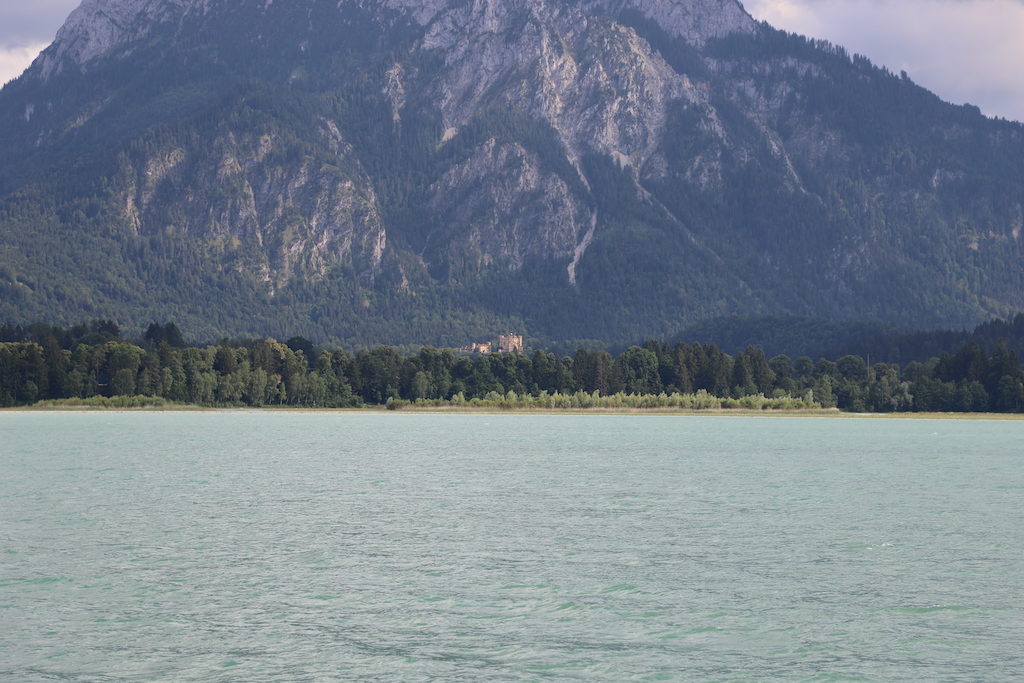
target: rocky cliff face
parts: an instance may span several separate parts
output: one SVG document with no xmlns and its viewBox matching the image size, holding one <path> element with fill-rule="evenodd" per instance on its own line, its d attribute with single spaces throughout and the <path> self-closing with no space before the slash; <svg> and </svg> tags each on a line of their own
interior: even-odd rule
<svg viewBox="0 0 1024 683">
<path fill-rule="evenodd" d="M 117 197 L 131 226 L 140 235 L 156 232 L 184 235 L 202 242 L 240 270 L 252 273 L 273 290 L 295 277 L 319 279 L 333 264 L 355 262 L 371 273 L 381 265 L 387 239 L 374 188 L 333 120 L 321 119 L 317 128 L 317 142 L 333 164 L 292 154 L 272 131 L 226 131 L 199 147 L 175 146 L 155 154 L 128 154 L 122 159 L 124 173 Z M 348 171 L 340 169 L 338 163 L 348 163 Z"/>
<path fill-rule="evenodd" d="M 0 124 L 12 134 L 0 146 L 7 163 L 0 163 L 0 194 L 48 193 L 62 230 L 124 231 L 126 269 L 145 279 L 146 267 L 130 261 L 193 250 L 205 270 L 250 279 L 255 296 L 288 297 L 315 308 L 342 288 L 358 289 L 356 317 L 385 299 L 411 314 L 446 293 L 469 307 L 555 335 L 618 338 L 663 332 L 684 321 L 728 313 L 776 313 L 950 323 L 1024 307 L 1021 224 L 1024 136 L 1018 124 L 988 121 L 970 109 L 947 106 L 916 86 L 831 46 L 791 37 L 757 23 L 733 0 L 85 0 L 25 76 L 0 93 Z M 46 267 L 11 242 L 12 261 L 44 278 Z M 325 334 L 337 334 L 335 323 L 316 320 Z M 92 206 L 76 225 L 77 204 Z"/>
<path fill-rule="evenodd" d="M 58 33 L 55 42 L 40 58 L 36 65 L 44 80 L 68 67 L 86 68 L 98 59 L 115 54 L 133 41 L 151 33 L 166 23 L 179 22 L 185 13 L 206 4 L 187 0 L 83 0 L 81 6 L 73 12 Z"/>
<path fill-rule="evenodd" d="M 570 262 L 590 229 L 592 213 L 562 178 L 546 169 L 536 154 L 515 143 L 501 143 L 492 137 L 475 149 L 468 159 L 446 172 L 433 186 L 428 208 L 446 228 L 438 234 L 447 251 L 447 262 L 473 272 L 497 263 L 511 270 L 522 268 L 529 259 L 555 259 Z"/>
<path fill-rule="evenodd" d="M 521 109 L 553 130 L 559 150 L 571 164 L 583 196 L 590 188 L 580 160 L 589 153 L 610 157 L 617 164 L 656 173 L 665 165 L 657 154 L 669 103 L 677 101 L 709 109 L 707 90 L 675 70 L 635 30 L 614 21 L 621 12 L 631 10 L 660 26 L 670 35 L 697 45 L 729 33 L 753 33 L 756 25 L 734 0 L 654 0 L 560 2 L 549 0 L 493 0 L 413 2 L 406 0 L 372 0 L 350 3 L 369 16 L 383 36 L 403 21 L 418 28 L 418 33 L 384 75 L 380 90 L 389 100 L 395 125 L 399 125 L 411 89 L 438 110 L 443 145 L 485 112 L 496 106 Z M 207 161 L 205 173 L 191 163 L 182 168 L 185 152 L 165 149 L 161 157 L 142 161 L 142 189 L 136 181 L 127 190 L 128 219 L 140 229 L 179 230 L 231 243 L 228 236 L 278 250 L 244 266 L 257 268 L 265 282 L 285 283 L 292 276 L 295 259 L 306 264 L 303 275 L 322 273 L 328 265 L 353 258 L 370 258 L 359 267 L 378 268 L 385 239 L 370 184 L 364 176 L 345 177 L 345 190 L 319 178 L 306 165 L 270 173 L 260 167 L 274 141 L 271 135 L 256 145 Z M 492 265 L 516 270 L 532 258 L 562 260 L 567 282 L 575 282 L 575 269 L 593 238 L 597 219 L 585 198 L 518 144 L 499 144 L 491 138 L 431 183 L 427 208 L 442 227 L 433 231 L 428 241 L 448 240 L 437 253 L 474 270 Z M 256 23 L 274 20 L 272 3 L 261 0 L 85 0 L 31 71 L 44 82 L 64 72 L 88 72 L 112 60 L 130 61 L 154 39 L 176 45 L 218 14 L 247 15 Z M 216 206 L 201 205 L 209 195 L 198 187 L 236 188 L 215 198 Z M 233 136 L 210 141 L 210 149 L 235 148 L 239 141 Z M 292 243 L 297 221 L 314 232 Z M 349 160 L 354 156 L 332 139 L 328 149 Z M 164 188 L 156 211 L 151 205 L 157 184 Z M 316 37 L 298 35 L 300 50 Z M 86 110 L 72 126 L 100 113 Z M 373 249 L 354 249 L 351 243 L 376 245 Z M 426 71 L 421 65 L 433 59 L 437 66 Z M 301 4 L 290 14 L 301 16 Z"/>
</svg>

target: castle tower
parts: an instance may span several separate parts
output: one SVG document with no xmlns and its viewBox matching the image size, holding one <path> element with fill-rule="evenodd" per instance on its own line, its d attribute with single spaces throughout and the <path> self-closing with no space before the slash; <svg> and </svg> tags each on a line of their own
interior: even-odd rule
<svg viewBox="0 0 1024 683">
<path fill-rule="evenodd" d="M 508 334 L 499 336 L 499 353 L 522 353 L 524 350 L 524 345 L 523 338 L 521 335 Z"/>
</svg>

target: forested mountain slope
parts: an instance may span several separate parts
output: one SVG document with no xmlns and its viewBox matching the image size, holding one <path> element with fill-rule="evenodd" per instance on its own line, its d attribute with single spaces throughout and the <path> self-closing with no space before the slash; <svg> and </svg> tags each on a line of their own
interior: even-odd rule
<svg viewBox="0 0 1024 683">
<path fill-rule="evenodd" d="M 725 316 L 806 316 L 839 320 L 874 320 L 912 326 L 959 326 L 1024 308 L 1024 127 L 946 103 L 909 81 L 827 44 L 792 36 L 753 21 L 735 0 L 296 0 L 86 0 L 28 72 L 0 93 L 0 319 L 68 323 L 90 317 L 113 317 L 129 327 L 174 318 L 190 336 L 293 333 L 327 341 L 456 344 L 511 328 L 539 339 L 600 339 L 615 343 L 668 334 L 700 320 Z"/>
</svg>

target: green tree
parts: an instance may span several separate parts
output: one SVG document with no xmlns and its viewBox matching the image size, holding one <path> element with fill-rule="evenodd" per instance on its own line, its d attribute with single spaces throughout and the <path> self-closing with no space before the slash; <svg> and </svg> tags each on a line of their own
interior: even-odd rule
<svg viewBox="0 0 1024 683">
<path fill-rule="evenodd" d="M 658 359 L 654 352 L 649 349 L 633 346 L 628 349 L 616 359 L 615 363 L 617 371 L 622 378 L 624 389 L 627 393 L 638 394 L 657 394 L 661 392 L 661 383 Z"/>
</svg>

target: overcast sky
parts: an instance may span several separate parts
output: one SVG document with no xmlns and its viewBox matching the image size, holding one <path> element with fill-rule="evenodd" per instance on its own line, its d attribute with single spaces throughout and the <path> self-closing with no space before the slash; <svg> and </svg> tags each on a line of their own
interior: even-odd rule
<svg viewBox="0 0 1024 683">
<path fill-rule="evenodd" d="M 904 69 L 914 80 L 952 102 L 977 104 L 986 114 L 1024 121 L 1024 0 L 745 0 L 744 4 L 754 16 L 780 28 L 837 43 L 897 72 Z M 79 4 L 79 0 L 0 0 L 0 84 L 16 77 L 51 40 L 69 12 Z"/>
<path fill-rule="evenodd" d="M 897 72 L 904 69 L 915 82 L 958 104 L 969 102 L 978 106 L 988 115 L 1024 121 L 1024 0 L 746 0 L 744 4 L 754 16 L 780 28 L 839 44 Z"/>
</svg>

